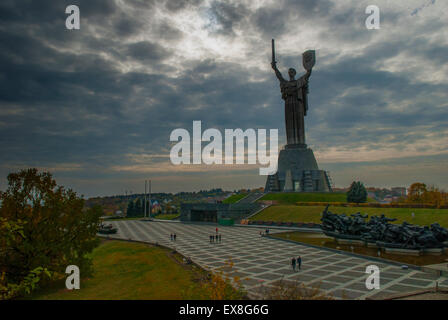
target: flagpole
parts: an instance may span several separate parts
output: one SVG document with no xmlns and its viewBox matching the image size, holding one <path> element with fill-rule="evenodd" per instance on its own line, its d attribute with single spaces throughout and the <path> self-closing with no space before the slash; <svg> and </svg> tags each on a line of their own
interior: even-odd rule
<svg viewBox="0 0 448 320">
<path fill-rule="evenodd" d="M 147 186 L 147 182 L 145 179 L 145 184 L 144 199 L 144 216 L 146 219 L 146 198 Z"/>
<path fill-rule="evenodd" d="M 149 201 L 148 206 L 149 206 L 148 215 L 149 219 L 151 216 L 151 180 L 148 180 L 148 203 Z"/>
</svg>

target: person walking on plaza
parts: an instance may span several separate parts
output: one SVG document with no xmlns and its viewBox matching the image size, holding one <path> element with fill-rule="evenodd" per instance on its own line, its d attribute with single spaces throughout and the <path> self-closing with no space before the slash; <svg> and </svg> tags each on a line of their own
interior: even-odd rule
<svg viewBox="0 0 448 320">
<path fill-rule="evenodd" d="M 176 240 L 176 233 L 174 233 L 173 238 L 175 242 Z"/>
<path fill-rule="evenodd" d="M 218 234 L 218 228 L 216 228 L 216 234 Z"/>
<path fill-rule="evenodd" d="M 291 263 L 293 271 L 295 271 L 296 265 L 296 259 L 293 257 L 291 261 Z"/>
<path fill-rule="evenodd" d="M 298 256 L 297 261 L 297 265 L 299 270 L 301 270 L 302 259 L 301 256 Z"/>
<path fill-rule="evenodd" d="M 220 243 L 221 243 L 221 234 L 220 234 L 217 236 Z"/>
<path fill-rule="evenodd" d="M 215 240 L 215 236 L 213 235 L 211 235 L 211 239 L 213 243 Z"/>
<path fill-rule="evenodd" d="M 170 240 L 173 241 L 173 234 L 171 232 L 170 236 Z"/>
</svg>

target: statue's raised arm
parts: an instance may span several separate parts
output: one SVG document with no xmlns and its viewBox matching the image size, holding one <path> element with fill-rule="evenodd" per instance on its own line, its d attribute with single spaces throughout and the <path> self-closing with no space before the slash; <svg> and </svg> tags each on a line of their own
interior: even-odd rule
<svg viewBox="0 0 448 320">
<path fill-rule="evenodd" d="M 308 81 L 310 76 L 311 76 L 312 70 L 311 68 L 309 71 L 308 69 L 305 75 L 304 75 L 306 80 Z"/>
<path fill-rule="evenodd" d="M 283 77 L 279 70 L 278 69 L 276 64 L 275 53 L 275 43 L 273 38 L 271 44 L 272 54 L 272 58 L 271 65 L 273 69 L 275 72 L 276 76 L 279 80 L 281 83 L 286 81 Z"/>
<path fill-rule="evenodd" d="M 276 75 L 276 76 L 280 82 L 284 82 L 286 81 L 283 77 L 281 73 L 278 69 L 275 62 L 272 62 L 271 65 Z"/>
</svg>

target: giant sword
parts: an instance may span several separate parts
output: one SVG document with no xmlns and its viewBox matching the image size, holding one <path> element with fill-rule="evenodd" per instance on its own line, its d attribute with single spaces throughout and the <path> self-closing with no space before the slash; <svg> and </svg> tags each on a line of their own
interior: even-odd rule
<svg viewBox="0 0 448 320">
<path fill-rule="evenodd" d="M 274 39 L 272 39 L 272 63 L 276 64 L 274 63 L 276 63 L 275 58 L 275 46 Z"/>
</svg>

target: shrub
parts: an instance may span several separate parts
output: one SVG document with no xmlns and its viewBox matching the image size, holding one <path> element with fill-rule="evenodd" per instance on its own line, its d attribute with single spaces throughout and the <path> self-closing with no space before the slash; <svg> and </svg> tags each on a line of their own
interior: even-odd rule
<svg viewBox="0 0 448 320">
<path fill-rule="evenodd" d="M 307 286 L 302 283 L 295 281 L 281 279 L 272 283 L 271 287 L 259 287 L 259 295 L 261 299 L 268 300 L 335 300 L 332 296 L 325 293 L 324 291 L 320 290 L 320 286 Z"/>
<path fill-rule="evenodd" d="M 354 181 L 351 185 L 347 193 L 347 202 L 363 203 L 367 201 L 367 192 L 363 184 L 359 181 Z"/>
</svg>

